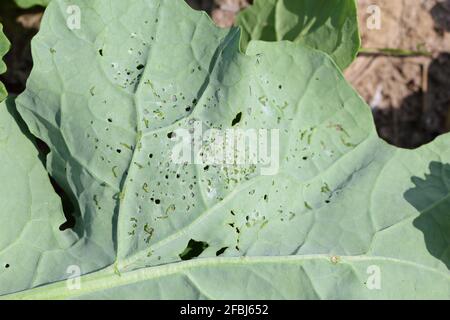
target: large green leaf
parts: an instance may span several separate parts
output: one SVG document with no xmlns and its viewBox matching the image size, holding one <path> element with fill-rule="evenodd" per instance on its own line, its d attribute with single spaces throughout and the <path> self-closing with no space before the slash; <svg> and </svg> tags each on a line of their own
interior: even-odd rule
<svg viewBox="0 0 450 320">
<path fill-rule="evenodd" d="M 20 7 L 25 9 L 26 8 L 30 8 L 34 6 L 47 6 L 50 2 L 50 0 L 15 0 L 16 4 Z"/>
<path fill-rule="evenodd" d="M 77 239 L 71 230 L 61 232 L 59 228 L 65 220 L 60 201 L 52 187 L 47 173 L 39 158 L 39 154 L 17 112 L 12 99 L 8 99 L 0 104 L 0 177 L 0 219 L 1 223 L 0 242 L 0 292 L 5 293 L 10 291 L 32 287 L 42 282 L 41 276 L 42 270 L 50 269 L 49 274 L 53 273 L 48 280 L 55 281 L 66 276 L 66 272 L 60 272 L 51 266 L 40 263 L 41 259 L 45 260 L 52 256 L 55 251 L 59 255 L 64 254 Z"/>
<path fill-rule="evenodd" d="M 246 56 L 239 52 L 239 30 L 217 29 L 205 14 L 193 11 L 181 0 L 136 0 L 132 1 L 86 0 L 57 1 L 51 3 L 45 15 L 41 30 L 33 44 L 34 67 L 25 92 L 18 100 L 19 110 L 33 133 L 51 146 L 47 167 L 52 175 L 71 195 L 80 210 L 75 231 L 78 238 L 67 250 L 46 250 L 40 257 L 38 271 L 27 285 L 14 282 L 20 275 L 29 276 L 29 270 L 16 270 L 13 278 L 2 279 L 0 294 L 18 292 L 6 298 L 399 298 L 450 298 L 449 237 L 450 178 L 445 165 L 450 162 L 450 136 L 445 136 L 414 152 L 388 146 L 376 134 L 370 109 L 347 83 L 331 58 L 318 51 L 288 42 L 272 43 L 250 42 Z M 171 159 L 171 151 L 176 143 L 171 137 L 177 128 L 192 128 L 194 120 L 200 120 L 207 127 L 220 129 L 235 128 L 280 129 L 280 170 L 274 175 L 260 175 L 260 166 L 176 165 Z M 71 265 L 79 265 L 83 274 L 80 289 L 72 291 L 65 281 L 57 282 Z M 79 5 L 83 16 L 82 29 L 69 30 L 66 23 L 67 5 Z M 11 250 L 1 259 L 20 261 L 20 265 L 34 266 L 31 258 L 20 250 Z M 381 276 L 380 287 L 372 285 L 372 276 Z M 28 229 L 37 236 L 45 234 L 38 227 Z M 2 219 L 8 219 L 10 212 L 1 210 Z M 17 236 L 2 236 L 10 242 Z"/>
<path fill-rule="evenodd" d="M 6 66 L 2 59 L 4 55 L 8 52 L 10 45 L 10 44 L 3 32 L 3 27 L 1 23 L 0 24 L 0 75 L 6 72 Z M 0 81 L 0 102 L 4 100 L 6 98 L 7 94 L 6 90 L 3 84 Z"/>
<path fill-rule="evenodd" d="M 355 0 L 255 0 L 254 4 L 240 13 L 237 18 L 237 23 L 242 29 L 242 47 L 246 48 L 250 40 L 278 41 L 289 40 L 329 53 L 341 69 L 345 68 L 355 59 L 360 47 L 360 38 L 358 29 L 357 10 Z"/>
</svg>

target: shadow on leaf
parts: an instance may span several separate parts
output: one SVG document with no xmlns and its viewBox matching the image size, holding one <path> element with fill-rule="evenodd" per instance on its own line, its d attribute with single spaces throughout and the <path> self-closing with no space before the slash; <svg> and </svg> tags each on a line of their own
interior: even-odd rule
<svg viewBox="0 0 450 320">
<path fill-rule="evenodd" d="M 441 260 L 450 270 L 450 164 L 444 164 L 437 162 L 431 162 L 429 167 L 430 173 L 425 175 L 424 179 L 417 177 L 411 177 L 415 187 L 406 191 L 404 195 L 405 199 L 419 211 L 420 215 L 414 220 L 413 225 L 423 233 L 428 251 L 435 257 Z"/>
</svg>

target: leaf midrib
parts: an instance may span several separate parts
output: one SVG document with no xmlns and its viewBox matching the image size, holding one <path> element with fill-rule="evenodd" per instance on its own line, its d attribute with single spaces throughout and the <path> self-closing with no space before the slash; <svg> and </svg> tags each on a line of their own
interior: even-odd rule
<svg viewBox="0 0 450 320">
<path fill-rule="evenodd" d="M 146 267 L 118 275 L 114 270 L 114 265 L 99 271 L 79 277 L 83 288 L 76 291 L 67 290 L 67 280 L 65 280 L 17 293 L 0 296 L 0 300 L 32 299 L 37 300 L 67 299 L 80 297 L 84 295 L 110 289 L 171 275 L 184 271 L 200 267 L 211 267 L 231 265 L 235 265 L 277 263 L 291 264 L 300 263 L 310 260 L 320 260 L 327 261 L 332 265 L 331 256 L 326 254 L 319 254 L 315 255 L 291 256 L 239 257 L 209 258 L 202 258 L 181 262 L 152 267 Z M 339 264 L 347 264 L 360 261 L 372 261 L 370 262 L 381 261 L 406 265 L 428 272 L 438 274 L 450 282 L 450 273 L 439 270 L 411 261 L 388 257 L 359 255 L 361 256 L 339 256 Z"/>
</svg>

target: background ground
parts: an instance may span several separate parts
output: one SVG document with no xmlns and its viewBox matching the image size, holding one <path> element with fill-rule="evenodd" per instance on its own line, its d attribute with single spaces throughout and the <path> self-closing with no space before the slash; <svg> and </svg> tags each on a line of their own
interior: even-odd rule
<svg viewBox="0 0 450 320">
<path fill-rule="evenodd" d="M 431 56 L 421 56 L 395 57 L 376 54 L 362 54 L 344 74 L 362 96 L 371 105 L 380 136 L 390 143 L 407 148 L 414 148 L 430 141 L 440 134 L 450 131 L 450 0 L 358 0 L 363 48 L 391 48 L 430 52 Z M 30 50 L 30 39 L 37 32 L 43 9 L 20 10 L 12 5 L 11 1 L 0 1 L 0 20 L 4 25 L 5 31 L 13 44 L 12 49 L 6 59 L 10 71 L 2 78 L 10 92 L 17 94 L 23 90 L 32 65 Z M 193 8 L 208 11 L 219 26 L 225 27 L 233 25 L 235 14 L 252 2 L 249 0 L 187 0 Z M 366 25 L 368 16 L 367 9 L 370 4 L 377 4 L 381 9 L 382 24 L 380 30 L 369 30 Z"/>
</svg>

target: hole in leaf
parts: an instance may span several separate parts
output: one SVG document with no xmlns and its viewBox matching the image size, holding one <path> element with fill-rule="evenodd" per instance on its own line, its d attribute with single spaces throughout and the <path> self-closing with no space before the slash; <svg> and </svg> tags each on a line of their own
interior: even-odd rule
<svg viewBox="0 0 450 320">
<path fill-rule="evenodd" d="M 219 256 L 223 254 L 228 248 L 229 247 L 224 247 L 222 248 L 216 252 L 216 256 Z"/>
<path fill-rule="evenodd" d="M 197 241 L 193 239 L 191 239 L 188 243 L 186 249 L 178 256 L 183 260 L 189 260 L 197 257 L 201 255 L 203 251 L 209 247 L 209 244 L 205 242 L 201 241 Z"/>
<path fill-rule="evenodd" d="M 234 126 L 238 124 L 238 122 L 239 124 L 242 118 L 242 112 L 241 112 L 237 114 L 235 118 L 232 122 L 232 126 Z"/>
<path fill-rule="evenodd" d="M 144 66 L 143 64 L 139 64 L 136 68 L 138 69 L 136 70 L 141 70 L 145 67 Z"/>
<path fill-rule="evenodd" d="M 10 267 L 10 265 L 9 264 L 5 264 L 5 267 L 6 269 Z"/>
</svg>

